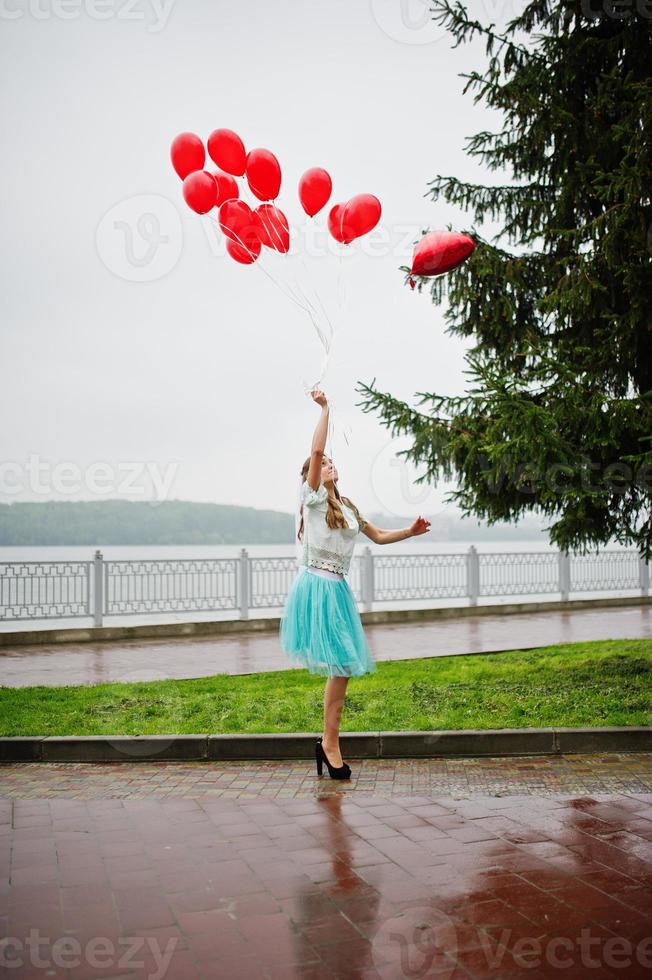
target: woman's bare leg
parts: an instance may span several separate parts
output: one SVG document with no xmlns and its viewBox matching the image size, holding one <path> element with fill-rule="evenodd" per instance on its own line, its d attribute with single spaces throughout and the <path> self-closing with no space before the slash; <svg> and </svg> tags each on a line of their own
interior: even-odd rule
<svg viewBox="0 0 652 980">
<path fill-rule="evenodd" d="M 324 697 L 324 730 L 322 744 L 325 752 L 332 765 L 338 767 L 343 765 L 339 744 L 340 721 L 345 698 L 347 685 L 349 680 L 349 676 L 330 676 L 326 682 Z"/>
</svg>

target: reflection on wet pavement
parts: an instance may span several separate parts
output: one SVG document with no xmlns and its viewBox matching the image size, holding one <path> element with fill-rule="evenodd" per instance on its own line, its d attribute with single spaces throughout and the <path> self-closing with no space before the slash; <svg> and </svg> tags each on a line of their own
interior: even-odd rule
<svg viewBox="0 0 652 980">
<path fill-rule="evenodd" d="M 157 797 L 162 785 L 151 784 L 148 798 L 112 798 L 111 766 L 94 766 L 109 774 L 93 783 L 95 798 L 70 799 L 65 766 L 3 766 L 0 778 L 30 769 L 49 770 L 56 795 L 50 799 L 0 799 L 2 829 L 11 846 L 4 859 L 8 877 L 0 893 L 0 917 L 8 936 L 20 940 L 32 929 L 49 938 L 38 950 L 42 963 L 53 957 L 53 940 L 67 935 L 78 942 L 60 966 L 29 968 L 31 953 L 14 941 L 6 960 L 22 954 L 24 967 L 7 975 L 80 979 L 96 977 L 250 978 L 384 978 L 640 977 L 649 975 L 652 868 L 652 792 L 626 790 L 590 795 L 510 795 L 378 794 L 313 779 L 312 796 L 299 799 L 255 794 L 250 798 L 209 797 L 189 781 L 185 796 Z M 90 963 L 91 941 L 103 937 L 103 970 Z M 623 756 L 610 775 L 627 787 L 632 775 Z M 166 956 L 165 974 L 154 972 Z M 513 760 L 500 760 L 507 774 Z M 136 779 L 140 764 L 128 764 Z M 163 774 L 173 764 L 158 764 Z"/>
</svg>

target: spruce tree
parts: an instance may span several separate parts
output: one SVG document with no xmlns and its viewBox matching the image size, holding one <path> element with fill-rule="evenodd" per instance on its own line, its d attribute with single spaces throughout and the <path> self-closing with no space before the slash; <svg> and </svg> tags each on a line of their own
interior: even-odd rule
<svg viewBox="0 0 652 980">
<path fill-rule="evenodd" d="M 533 1 L 501 31 L 472 19 L 463 4 L 434 0 L 433 13 L 458 45 L 478 36 L 486 41 L 486 66 L 465 76 L 464 92 L 503 115 L 497 131 L 483 131 L 469 137 L 464 151 L 506 181 L 492 185 L 465 183 L 452 176 L 435 176 L 426 195 L 460 206 L 473 217 L 467 230 L 479 243 L 468 261 L 447 275 L 417 281 L 418 292 L 427 289 L 436 305 L 446 301 L 446 332 L 475 340 L 466 357 L 472 382 L 460 398 L 419 391 L 412 406 L 359 381 L 363 411 L 376 413 L 393 434 L 409 434 L 413 445 L 399 454 L 426 469 L 417 482 L 456 478 L 457 489 L 448 496 L 466 514 L 491 522 L 515 520 L 529 510 L 551 517 L 549 540 L 563 550 L 584 551 L 613 539 L 635 545 L 648 561 L 652 556 L 652 27 L 652 3 L 647 0 L 585 0 L 566 2 Z M 480 229 L 487 220 L 498 223 L 499 232 L 486 241 Z"/>
</svg>

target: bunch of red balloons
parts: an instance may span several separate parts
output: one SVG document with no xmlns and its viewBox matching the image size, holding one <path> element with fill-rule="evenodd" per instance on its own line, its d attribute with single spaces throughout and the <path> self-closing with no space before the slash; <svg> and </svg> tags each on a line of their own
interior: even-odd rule
<svg viewBox="0 0 652 980">
<path fill-rule="evenodd" d="M 190 132 L 180 133 L 171 144 L 171 158 L 174 169 L 183 182 L 183 196 L 188 206 L 198 214 L 205 214 L 217 207 L 219 224 L 227 239 L 226 246 L 231 257 L 242 264 L 251 264 L 259 257 L 263 246 L 284 253 L 288 253 L 290 244 L 289 225 L 285 215 L 276 204 L 282 180 L 281 167 L 275 155 L 263 147 L 247 151 L 238 133 L 224 128 L 213 131 L 207 141 L 208 155 L 218 169 L 209 171 L 205 169 L 206 149 L 200 137 Z M 347 201 L 333 205 L 328 216 L 328 228 L 333 237 L 342 244 L 347 244 L 372 230 L 380 220 L 381 203 L 373 194 L 359 194 Z M 332 192 L 332 180 L 327 171 L 319 166 L 305 171 L 299 182 L 299 199 L 306 214 L 313 218 L 328 202 Z M 251 192 L 262 203 L 253 209 L 241 197 L 236 177 L 244 177 Z"/>
</svg>

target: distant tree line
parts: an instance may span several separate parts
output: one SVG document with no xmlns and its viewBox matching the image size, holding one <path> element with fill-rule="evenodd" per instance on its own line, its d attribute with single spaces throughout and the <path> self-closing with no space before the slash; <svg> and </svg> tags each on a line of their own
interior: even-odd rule
<svg viewBox="0 0 652 980">
<path fill-rule="evenodd" d="M 0 546 L 131 545 L 204 545 L 291 544 L 294 539 L 294 520 L 291 514 L 245 507 L 175 500 L 158 503 L 106 500 L 102 501 L 57 501 L 0 503 Z M 452 512 L 432 515 L 431 535 L 417 542 L 421 545 L 446 541 L 519 540 L 546 537 L 540 523 L 532 516 L 521 521 L 519 526 L 498 525 L 489 527 L 472 518 L 463 518 Z M 364 516 L 378 526 L 392 528 L 408 526 L 414 516 L 399 516 L 365 511 Z"/>
<path fill-rule="evenodd" d="M 173 500 L 156 503 L 135 501 L 106 500 L 102 501 L 71 501 L 15 502 L 0 505 L 0 546 L 93 545 L 182 545 L 255 543 L 260 544 L 292 543 L 295 523 L 291 514 L 245 507 Z"/>
</svg>

